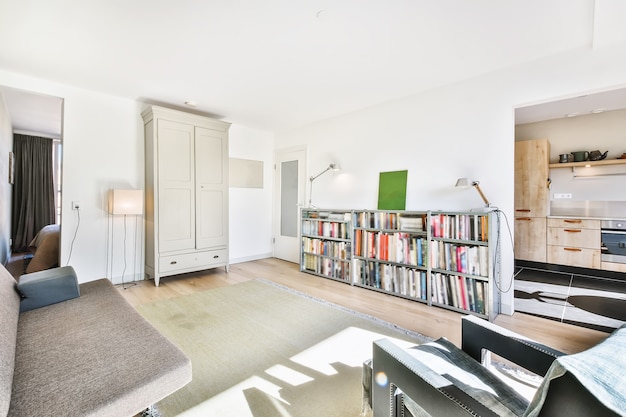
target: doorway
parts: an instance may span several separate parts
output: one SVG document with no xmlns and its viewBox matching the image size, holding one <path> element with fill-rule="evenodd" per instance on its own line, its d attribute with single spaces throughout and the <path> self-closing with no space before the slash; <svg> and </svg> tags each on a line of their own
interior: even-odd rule
<svg viewBox="0 0 626 417">
<path fill-rule="evenodd" d="M 303 206 L 306 187 L 306 146 L 300 146 L 275 151 L 275 164 L 274 187 L 276 191 L 274 203 L 274 239 L 273 256 L 290 262 L 299 263 L 300 245 L 300 210 Z"/>
<path fill-rule="evenodd" d="M 10 134 L 3 135 L 2 140 L 11 153 L 14 160 L 18 155 L 16 149 L 17 134 L 22 145 L 25 140 L 36 140 L 42 143 L 51 142 L 51 173 L 46 175 L 52 177 L 52 190 L 48 189 L 54 200 L 50 207 L 54 206 L 54 213 L 51 220 L 46 221 L 42 226 L 51 223 L 48 227 L 27 227 L 28 232 L 18 234 L 26 242 L 31 242 L 21 245 L 29 248 L 33 247 L 32 252 L 24 252 L 24 269 L 29 268 L 28 272 L 33 272 L 60 264 L 60 236 L 62 180 L 63 130 L 63 98 L 48 95 L 0 85 L 0 94 L 4 101 L 10 127 Z M 3 203 L 3 208 L 7 214 L 13 211 L 16 184 L 11 184 L 7 197 Z M 16 230 L 12 224 L 6 228 L 8 237 L 13 237 Z M 23 193 L 24 189 L 20 188 L 20 194 L 27 198 L 28 193 Z M 29 145 L 25 148 L 20 145 L 19 149 L 32 149 L 29 141 Z M 10 250 L 14 250 L 17 242 L 13 241 Z M 41 251 L 36 249 L 40 246 L 46 245 L 45 249 Z M 33 206 L 27 202 L 25 206 Z M 43 254 L 37 256 L 38 251 Z"/>
</svg>

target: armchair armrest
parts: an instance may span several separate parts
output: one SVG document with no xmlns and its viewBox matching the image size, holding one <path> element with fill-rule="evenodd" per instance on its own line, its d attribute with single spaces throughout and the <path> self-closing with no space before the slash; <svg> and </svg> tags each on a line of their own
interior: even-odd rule
<svg viewBox="0 0 626 417">
<path fill-rule="evenodd" d="M 434 371 L 411 355 L 404 349 L 396 345 L 391 340 L 383 339 L 373 342 L 373 358 L 372 405 L 374 417 L 393 416 L 401 415 L 396 408 L 400 406 L 395 395 L 397 388 L 401 390 L 405 395 L 419 402 L 419 406 L 427 413 L 433 416 L 462 417 L 473 415 L 479 415 L 485 417 L 496 417 L 497 414 L 455 386 L 450 380 Z"/>
<path fill-rule="evenodd" d="M 27 311 L 79 297 L 80 293 L 77 277 L 73 267 L 67 266 L 21 275 L 17 288 L 22 297 L 20 304 L 20 312 Z"/>
<path fill-rule="evenodd" d="M 462 317 L 462 350 L 479 362 L 482 362 L 482 353 L 484 349 L 507 359 L 539 375 L 544 376 L 555 359 L 565 354 L 514 332 L 508 330 L 474 316 L 469 315 Z"/>
</svg>

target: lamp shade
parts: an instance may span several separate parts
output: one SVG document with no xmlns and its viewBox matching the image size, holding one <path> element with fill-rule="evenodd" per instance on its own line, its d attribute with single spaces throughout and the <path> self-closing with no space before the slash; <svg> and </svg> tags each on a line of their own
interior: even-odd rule
<svg viewBox="0 0 626 417">
<path fill-rule="evenodd" d="M 119 215 L 138 215 L 143 213 L 143 190 L 127 190 L 113 189 L 109 191 L 108 210 L 110 214 Z"/>
<path fill-rule="evenodd" d="M 469 178 L 459 178 L 456 183 L 455 187 L 460 188 L 464 188 L 469 187 L 473 184 L 467 179 Z"/>
</svg>

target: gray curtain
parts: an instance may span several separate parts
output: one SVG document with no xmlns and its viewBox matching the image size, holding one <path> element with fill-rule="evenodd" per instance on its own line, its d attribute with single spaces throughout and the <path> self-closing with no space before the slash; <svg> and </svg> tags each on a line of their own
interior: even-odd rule
<svg viewBox="0 0 626 417">
<path fill-rule="evenodd" d="M 15 173 L 13 191 L 12 224 L 13 251 L 25 251 L 29 244 L 40 229 L 47 225 L 55 223 L 55 215 L 53 169 L 53 140 L 46 138 L 18 134 L 14 134 Z"/>
</svg>

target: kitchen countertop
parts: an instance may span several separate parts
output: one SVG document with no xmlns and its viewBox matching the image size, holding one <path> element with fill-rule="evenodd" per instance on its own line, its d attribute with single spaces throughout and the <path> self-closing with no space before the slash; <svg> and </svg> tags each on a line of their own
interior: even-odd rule
<svg viewBox="0 0 626 417">
<path fill-rule="evenodd" d="M 548 215 L 547 218 L 566 219 L 570 219 L 593 220 L 621 220 L 626 221 L 626 217 L 596 217 L 592 216 L 576 215 Z"/>
</svg>

